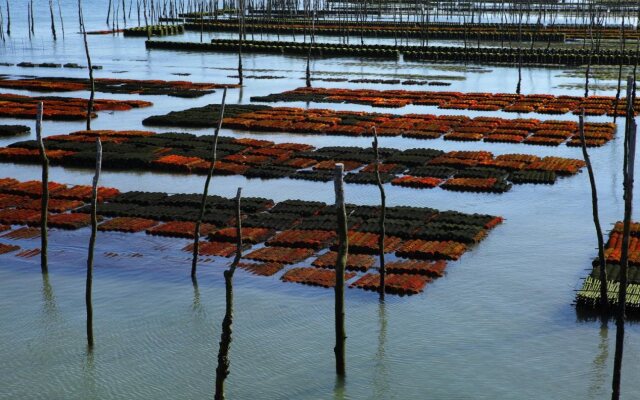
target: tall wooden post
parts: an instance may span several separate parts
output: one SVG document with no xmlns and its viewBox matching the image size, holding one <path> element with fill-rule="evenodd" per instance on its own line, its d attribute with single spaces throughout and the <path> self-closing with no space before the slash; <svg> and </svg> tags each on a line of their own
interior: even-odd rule
<svg viewBox="0 0 640 400">
<path fill-rule="evenodd" d="M 60 0 L 57 0 L 58 15 L 59 15 L 60 22 L 62 34 L 63 40 L 65 37 L 65 33 L 64 24 Z"/>
<path fill-rule="evenodd" d="M 93 110 L 94 101 L 95 95 L 95 84 L 94 80 L 92 64 L 89 51 L 86 29 L 85 28 L 83 15 L 82 11 L 81 0 L 78 0 L 78 7 L 81 30 L 82 31 L 86 57 L 87 61 L 87 67 L 89 72 L 90 88 L 90 96 L 89 101 L 87 105 L 86 128 L 87 130 L 91 130 L 91 121 Z"/>
<path fill-rule="evenodd" d="M 91 206 L 91 233 L 88 252 L 87 267 L 86 290 L 85 295 L 87 319 L 86 324 L 88 346 L 91 350 L 94 346 L 93 327 L 92 289 L 93 264 L 94 258 L 94 252 L 97 233 L 97 212 L 98 184 L 101 172 L 102 156 L 102 145 L 99 137 L 96 142 L 96 168 L 93 180 Z"/>
<path fill-rule="evenodd" d="M 376 128 L 374 126 L 373 131 L 374 138 L 373 145 L 374 154 L 375 158 L 374 162 L 376 178 L 376 182 L 380 192 L 381 202 L 381 206 L 379 222 L 379 237 L 378 244 L 379 248 L 380 276 L 379 289 L 380 299 L 384 301 L 385 293 L 385 277 L 386 273 L 385 262 L 385 239 L 386 231 L 385 227 L 386 213 L 386 195 L 380 176 L 379 168 L 380 162 L 377 132 Z"/>
<path fill-rule="evenodd" d="M 29 3 L 30 11 L 29 17 L 30 21 L 30 31 L 32 36 L 35 36 L 35 26 L 34 15 L 33 0 L 30 0 L 30 5 Z"/>
<path fill-rule="evenodd" d="M 347 219 L 345 206 L 343 178 L 344 165 L 340 163 L 335 165 L 334 176 L 334 185 L 335 189 L 338 239 L 339 241 L 338 253 L 335 270 L 336 272 L 335 297 L 335 346 L 334 350 L 336 359 L 336 372 L 339 377 L 343 377 L 346 375 L 345 360 L 346 354 L 345 311 L 344 298 L 345 270 L 347 262 L 348 251 Z"/>
<path fill-rule="evenodd" d="M 53 8 L 53 0 L 49 0 L 49 5 L 51 24 L 51 29 L 54 42 L 55 40 L 56 42 L 57 38 L 55 26 L 55 20 Z"/>
<path fill-rule="evenodd" d="M 523 19 L 522 5 L 520 5 L 519 13 L 518 36 L 518 47 L 517 51 L 518 61 L 518 81 L 516 89 L 516 94 L 521 94 L 522 70 L 522 56 L 521 52 L 522 38 L 522 17 Z"/>
<path fill-rule="evenodd" d="M 244 33 L 243 31 L 244 27 L 244 9 L 243 4 L 244 6 L 243 0 L 238 0 L 239 7 L 238 14 L 239 35 L 238 58 L 238 67 L 239 85 L 243 85 L 243 76 L 242 55 L 242 48 Z"/>
<path fill-rule="evenodd" d="M 582 144 L 582 152 L 587 167 L 590 183 L 592 195 L 592 209 L 593 219 L 596 231 L 598 246 L 598 253 L 600 269 L 599 278 L 600 276 L 600 308 L 603 316 L 607 315 L 609 309 L 609 305 L 607 289 L 607 283 L 606 260 L 604 252 L 604 241 L 599 217 L 597 189 L 593 170 L 588 153 L 586 143 L 586 139 L 584 131 L 584 110 L 582 110 L 579 120 L 579 133 Z"/>
<path fill-rule="evenodd" d="M 123 22 L 125 29 L 127 25 L 126 14 L 126 5 L 125 0 L 122 0 L 123 19 Z"/>
<path fill-rule="evenodd" d="M 593 31 L 594 17 L 592 13 L 591 15 L 590 22 L 588 26 L 588 34 L 590 38 L 590 47 L 588 55 L 588 61 L 587 66 L 585 72 L 585 86 L 584 97 L 587 98 L 589 91 L 589 80 L 591 71 L 592 57 L 594 49 Z"/>
<path fill-rule="evenodd" d="M 209 188 L 215 167 L 217 156 L 217 145 L 219 132 L 222 126 L 224 116 L 227 88 L 225 88 L 223 94 L 219 115 L 218 124 L 214 133 L 214 139 L 212 147 L 212 152 L 208 174 L 206 179 L 201 202 L 201 206 L 199 216 L 195 227 L 191 276 L 192 280 L 196 278 L 197 263 L 199 254 L 199 244 L 201 224 L 206 210 L 206 206 Z"/>
<path fill-rule="evenodd" d="M 7 19 L 7 26 L 6 30 L 7 36 L 11 37 L 11 18 L 10 9 L 9 0 L 6 0 Z"/>
<path fill-rule="evenodd" d="M 626 311 L 627 275 L 628 265 L 628 253 L 632 207 L 636 141 L 636 125 L 634 115 L 634 97 L 632 93 L 635 83 L 635 79 L 629 77 L 627 81 L 627 114 L 625 130 L 624 157 L 624 199 L 625 207 L 623 225 L 623 234 L 620 267 L 620 271 L 618 301 L 618 310 L 616 322 L 616 341 L 614 361 L 614 368 L 612 386 L 612 400 L 618 400 L 620 396 L 621 371 L 624 343 Z"/>
<path fill-rule="evenodd" d="M 312 19 L 312 27 L 309 46 L 308 51 L 306 63 L 306 70 L 305 77 L 306 87 L 311 88 L 311 80 L 310 63 L 312 48 L 315 41 L 315 11 L 314 9 Z"/>
<path fill-rule="evenodd" d="M 37 107 L 36 130 L 36 134 L 42 166 L 42 185 L 41 208 L 41 271 L 46 274 L 48 270 L 48 219 L 49 189 L 48 185 L 49 165 L 49 161 L 46 153 L 42 136 L 43 103 L 39 102 Z"/>
<path fill-rule="evenodd" d="M 229 269 L 224 272 L 225 283 L 226 307 L 222 327 L 222 331 L 218 356 L 218 364 L 216 370 L 215 400 L 224 400 L 224 387 L 225 381 L 230 372 L 229 368 L 230 364 L 229 357 L 229 352 L 232 339 L 233 307 L 233 277 L 238 264 L 241 260 L 243 243 L 242 245 L 241 202 L 241 188 L 238 188 L 236 198 L 236 234 L 237 238 L 236 255 Z"/>
<path fill-rule="evenodd" d="M 29 4 L 27 4 L 27 13 L 28 31 L 28 35 L 30 41 L 32 38 L 31 19 L 31 5 Z"/>
<path fill-rule="evenodd" d="M 618 107 L 620 98 L 621 90 L 621 86 L 623 66 L 624 63 L 621 56 L 620 62 L 618 66 L 618 70 L 617 83 L 616 94 L 614 102 L 614 115 L 613 122 L 615 123 L 617 119 L 618 113 Z M 625 50 L 625 40 L 626 42 L 625 33 L 625 19 L 623 16 L 620 31 L 620 49 L 621 55 Z"/>
</svg>

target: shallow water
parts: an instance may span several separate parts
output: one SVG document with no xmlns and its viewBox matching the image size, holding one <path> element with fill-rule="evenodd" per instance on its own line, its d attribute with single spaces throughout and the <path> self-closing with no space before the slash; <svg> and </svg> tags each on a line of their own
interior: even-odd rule
<svg viewBox="0 0 640 400">
<path fill-rule="evenodd" d="M 486 240 L 449 267 L 447 276 L 428 285 L 424 294 L 407 298 L 391 297 L 381 306 L 373 293 L 347 289 L 347 380 L 343 385 L 335 380 L 333 353 L 333 291 L 283 283 L 276 278 L 255 277 L 239 269 L 236 276 L 234 335 L 227 389 L 229 399 L 407 399 L 418 398 L 443 399 L 601 399 L 609 393 L 615 338 L 614 324 L 601 331 L 599 323 L 579 321 L 571 304 L 580 280 L 596 252 L 587 175 L 583 173 L 549 186 L 519 185 L 503 195 L 455 193 L 439 190 L 416 190 L 387 186 L 388 204 L 424 206 L 501 215 L 507 219 Z M 48 283 L 39 272 L 38 258 L 24 260 L 11 255 L 0 256 L 0 398 L 148 399 L 201 398 L 212 395 L 224 299 L 222 272 L 228 259 L 201 264 L 197 290 L 188 278 L 189 254 L 179 250 L 189 241 L 136 235 L 99 233 L 94 288 L 96 350 L 88 356 L 84 333 L 84 274 L 88 229 L 74 232 L 52 231 Z M 94 64 L 105 66 L 95 76 L 225 82 L 234 82 L 236 56 L 229 54 L 195 54 L 144 50 L 144 40 L 109 36 L 89 36 Z M 392 74 L 454 75 L 466 78 L 441 90 L 513 92 L 518 70 L 504 66 L 481 66 L 490 73 L 459 70 L 459 66 L 348 59 L 315 59 L 313 69 L 351 78 L 363 74 Z M 0 62 L 85 62 L 80 37 L 75 34 L 74 1 L 64 1 L 66 38 L 53 45 L 49 37 L 46 5 L 36 23 L 36 38 L 29 43 L 24 26 L 25 12 L 14 7 L 12 40 L 0 48 Z M 247 104 L 248 98 L 303 86 L 305 59 L 253 54 L 244 56 L 244 70 L 275 70 L 255 73 L 286 76 L 278 80 L 246 80 L 243 90 L 229 90 L 228 101 Z M 214 178 L 212 192 L 232 197 L 241 185 L 246 196 L 333 201 L 332 184 L 283 180 L 257 181 L 235 176 Z M 591 152 L 597 178 L 604 229 L 622 216 L 621 185 L 621 139 Z M 97 98 L 141 98 L 156 103 L 152 108 L 110 114 L 102 113 L 92 123 L 95 129 L 142 129 L 143 117 L 221 101 L 220 92 L 197 99 L 100 94 Z M 195 193 L 201 190 L 204 178 L 197 176 L 105 171 L 101 184 L 121 189 Z M 380 145 L 399 148 L 484 149 L 498 154 L 514 152 L 582 158 L 578 148 L 383 138 Z M 582 90 L 553 89 L 557 84 L 581 82 L 575 78 L 558 78 L 563 69 L 532 68 L 523 70 L 523 90 L 527 93 L 582 94 Z M 640 398 L 640 384 L 632 372 L 640 362 L 640 329 L 633 323 L 627 329 L 622 387 L 625 398 Z M 222 134 L 311 144 L 370 146 L 370 139 L 277 134 L 253 134 L 224 130 Z M 378 193 L 374 186 L 346 185 L 347 202 L 376 205 Z M 4 74 L 83 77 L 86 70 L 2 68 Z M 97 0 L 84 1 L 89 30 L 104 29 L 105 4 Z M 50 178 L 59 182 L 89 184 L 91 171 L 53 168 Z M 0 164 L 0 175 L 24 180 L 40 178 L 37 166 Z M 429 107 L 412 106 L 390 111 L 517 117 L 506 113 L 456 112 Z M 46 122 L 46 136 L 81 129 L 84 123 Z M 290 103 L 294 106 L 390 112 L 359 105 Z M 421 89 L 412 87 L 315 82 L 316 86 Z M 14 242 L 26 249 L 39 247 L 38 239 Z M 575 119 L 572 115 L 555 117 L 526 114 L 544 119 Z M 3 123 L 25 123 L 33 128 L 33 121 L 5 119 Z M 189 130 L 199 134 L 211 134 L 209 130 Z M 2 146 L 24 138 L 0 141 Z M 82 92 L 67 95 L 87 96 Z"/>
</svg>

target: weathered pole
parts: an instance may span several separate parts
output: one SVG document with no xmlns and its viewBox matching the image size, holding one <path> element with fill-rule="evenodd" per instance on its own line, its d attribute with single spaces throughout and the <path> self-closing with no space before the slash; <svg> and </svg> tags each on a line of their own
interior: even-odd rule
<svg viewBox="0 0 640 400">
<path fill-rule="evenodd" d="M 620 396 L 621 371 L 623 354 L 625 329 L 626 309 L 627 276 L 628 264 L 628 252 L 632 209 L 634 172 L 635 160 L 636 134 L 636 125 L 634 117 L 634 97 L 632 93 L 635 82 L 635 78 L 629 77 L 627 80 L 627 114 L 625 130 L 624 155 L 624 201 L 625 205 L 623 225 L 623 233 L 620 266 L 620 271 L 618 301 L 618 310 L 616 322 L 616 340 L 613 377 L 612 386 L 612 400 L 618 400 Z"/>
<path fill-rule="evenodd" d="M 599 217 L 598 202 L 598 197 L 594 174 L 590 158 L 588 154 L 584 129 L 584 110 L 582 110 L 579 120 L 579 133 L 582 144 L 582 151 L 588 172 L 591 189 L 592 201 L 592 209 L 593 219 L 596 231 L 598 246 L 598 253 L 600 269 L 599 277 L 601 286 L 600 289 L 600 309 L 603 316 L 607 315 L 609 310 L 609 305 L 607 289 L 607 283 L 606 260 L 604 252 L 604 241 Z"/>
<path fill-rule="evenodd" d="M 219 132 L 222 126 L 224 114 L 227 90 L 225 87 L 223 94 L 218 120 L 218 124 L 215 130 L 214 135 L 212 150 L 208 174 L 206 179 L 201 202 L 201 206 L 198 219 L 195 226 L 194 237 L 193 253 L 191 275 L 192 280 L 196 278 L 197 263 L 199 254 L 199 249 L 200 229 L 205 212 L 210 183 L 213 175 L 217 158 L 217 147 Z"/>
<path fill-rule="evenodd" d="M 30 0 L 30 14 L 29 16 L 30 20 L 31 32 L 32 36 L 35 36 L 35 24 L 34 17 L 33 0 Z"/>
<path fill-rule="evenodd" d="M 636 57 L 634 57 L 634 61 L 633 74 L 634 80 L 636 79 L 637 75 L 638 59 L 637 54 L 639 54 L 640 52 L 640 40 L 636 40 L 636 50 L 635 48 Z M 637 32 L 640 27 L 640 0 L 637 2 L 638 12 L 636 27 Z"/>
<path fill-rule="evenodd" d="M 312 18 L 312 27 L 310 40 L 307 57 L 306 64 L 306 70 L 305 77 L 306 87 L 310 88 L 311 86 L 311 81 L 310 62 L 313 44 L 314 44 L 315 19 L 315 10 L 314 10 Z"/>
<path fill-rule="evenodd" d="M 386 231 L 385 227 L 386 213 L 386 195 L 380 176 L 379 168 L 380 162 L 377 132 L 376 128 L 374 126 L 373 131 L 374 138 L 373 145 L 374 154 L 375 158 L 374 163 L 377 185 L 380 192 L 381 202 L 381 206 L 379 222 L 379 237 L 378 241 L 380 269 L 379 270 L 380 277 L 379 288 L 380 299 L 384 301 L 385 293 L 385 280 L 386 276 L 385 259 L 385 241 Z"/>
<path fill-rule="evenodd" d="M 106 25 L 109 26 L 110 24 L 110 17 L 111 13 L 112 3 L 113 0 L 109 0 L 108 7 L 106 22 Z"/>
<path fill-rule="evenodd" d="M 93 266 L 95 245 L 97 233 L 97 213 L 98 183 L 101 171 L 102 157 L 102 145 L 99 137 L 96 141 L 96 168 L 92 186 L 91 211 L 91 234 L 89 243 L 87 263 L 87 272 L 85 297 L 87 318 L 86 322 L 87 340 L 89 349 L 92 350 L 94 345 L 93 328 L 92 288 Z"/>
<path fill-rule="evenodd" d="M 617 84 L 615 100 L 614 101 L 614 108 L 613 106 L 614 111 L 613 122 L 615 123 L 617 119 L 618 113 L 619 103 L 621 91 L 621 86 L 623 66 L 623 61 L 621 57 L 621 59 L 618 68 Z M 625 48 L 625 27 L 624 18 L 623 18 L 620 32 L 621 42 L 620 52 L 624 54 Z"/>
<path fill-rule="evenodd" d="M 522 36 L 522 21 L 523 15 L 522 8 L 522 4 L 520 4 L 519 16 L 518 31 L 518 47 L 517 51 L 518 59 L 518 81 L 516 89 L 516 94 L 521 94 L 522 70 L 522 56 L 521 52 Z"/>
<path fill-rule="evenodd" d="M 234 259 L 228 270 L 224 271 L 225 285 L 225 297 L 226 301 L 225 314 L 222 325 L 222 330 L 218 358 L 218 364 L 216 370 L 216 375 L 215 400 L 224 400 L 224 383 L 230 372 L 229 368 L 230 364 L 229 357 L 229 352 L 232 339 L 233 307 L 233 277 L 237 266 L 241 259 L 243 246 L 242 241 L 241 204 L 241 193 L 242 189 L 238 188 L 235 201 L 236 203 L 236 254 Z"/>
<path fill-rule="evenodd" d="M 31 19 L 31 7 L 28 3 L 27 5 L 27 13 L 28 31 L 28 35 L 30 41 L 32 38 Z"/>
<path fill-rule="evenodd" d="M 334 185 L 336 201 L 335 205 L 337 217 L 338 245 L 338 253 L 335 270 L 336 271 L 335 294 L 335 339 L 336 341 L 334 351 L 336 359 L 336 372 L 339 377 L 344 377 L 346 374 L 345 361 L 346 345 L 344 291 L 345 274 L 345 270 L 347 262 L 348 251 L 347 219 L 346 214 L 344 194 L 343 176 L 344 166 L 342 163 L 336 163 L 334 173 Z"/>
<path fill-rule="evenodd" d="M 116 2 L 114 3 L 112 19 L 112 35 L 116 36 L 115 35 L 115 31 L 119 29 L 119 6 L 116 0 Z"/>
<path fill-rule="evenodd" d="M 587 66 L 585 72 L 585 87 L 584 98 L 588 97 L 589 89 L 589 78 L 591 69 L 592 59 L 592 55 L 594 50 L 593 29 L 594 22 L 595 17 L 593 13 L 591 13 L 590 24 L 589 22 L 588 32 L 590 39 L 590 47 L 588 55 L 588 61 Z"/>
<path fill-rule="evenodd" d="M 49 0 L 49 7 L 51 23 L 51 28 L 53 39 L 55 42 L 57 39 L 56 31 L 55 26 L 55 20 L 53 6 L 53 0 Z"/>
<path fill-rule="evenodd" d="M 87 61 L 87 67 L 89 72 L 90 90 L 90 97 L 87 106 L 86 126 L 86 130 L 91 130 L 91 121 L 93 110 L 94 101 L 95 95 L 95 83 L 93 75 L 93 70 L 90 55 L 88 44 L 87 35 L 84 23 L 83 15 L 82 11 L 81 0 L 78 0 L 79 15 L 85 50 L 85 53 Z"/>
<path fill-rule="evenodd" d="M 200 41 L 202 44 L 203 40 L 204 24 L 204 11 L 203 4 L 201 4 L 199 5 L 200 9 Z"/>
<path fill-rule="evenodd" d="M 43 103 L 39 102 L 37 107 L 36 130 L 36 136 L 38 144 L 42 167 L 42 185 L 41 208 L 41 270 L 44 275 L 48 272 L 48 219 L 49 189 L 48 185 L 49 165 L 49 161 L 46 153 L 42 136 Z"/>
<path fill-rule="evenodd" d="M 143 0 L 143 13 L 145 24 L 145 25 L 147 32 L 147 36 L 148 40 L 150 40 L 150 36 L 149 23 L 147 15 L 147 1 L 145 0 Z"/>
<path fill-rule="evenodd" d="M 126 14 L 126 5 L 125 0 L 122 0 L 123 19 L 123 22 L 125 29 L 127 25 Z"/>
<path fill-rule="evenodd" d="M 6 30 L 7 36 L 11 37 L 11 20 L 10 7 L 9 0 L 6 0 L 7 19 L 7 28 Z"/>
<path fill-rule="evenodd" d="M 0 8 L 0 40 L 5 41 L 5 34 L 3 26 L 4 26 L 4 16 L 1 6 Z"/>
<path fill-rule="evenodd" d="M 238 67 L 239 85 L 243 85 L 243 76 L 242 55 L 243 33 L 244 17 L 243 0 L 238 0 L 239 4 L 238 17 L 239 32 L 238 55 Z"/>
<path fill-rule="evenodd" d="M 61 6 L 60 1 L 61 0 L 57 0 L 58 13 L 59 15 L 60 22 L 62 34 L 63 40 L 65 37 L 65 32 L 63 18 Z"/>
</svg>

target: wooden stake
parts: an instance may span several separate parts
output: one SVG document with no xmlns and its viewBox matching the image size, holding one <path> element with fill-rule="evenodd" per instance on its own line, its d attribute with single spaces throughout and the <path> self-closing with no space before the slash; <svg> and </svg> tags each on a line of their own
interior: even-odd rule
<svg viewBox="0 0 640 400">
<path fill-rule="evenodd" d="M 618 107 L 620 98 L 621 90 L 622 73 L 623 69 L 623 62 L 621 58 L 618 70 L 617 85 L 616 93 L 613 110 L 614 109 L 613 121 L 615 124 L 617 119 L 618 113 Z M 625 49 L 625 22 L 624 24 L 625 19 L 623 17 L 620 33 L 621 37 L 620 41 L 621 41 L 620 53 L 624 53 Z"/>
<path fill-rule="evenodd" d="M 239 35 L 238 58 L 238 67 L 239 85 L 243 85 L 243 78 L 242 55 L 243 31 L 244 12 L 243 5 L 243 0 L 238 0 L 239 4 L 238 19 L 239 17 Z"/>
<path fill-rule="evenodd" d="M 60 22 L 63 39 L 65 38 L 65 32 L 63 18 L 61 7 L 60 0 L 57 0 L 58 11 Z"/>
<path fill-rule="evenodd" d="M 29 4 L 27 6 L 27 11 L 28 29 L 28 35 L 30 41 L 32 38 L 31 19 L 31 8 Z"/>
<path fill-rule="evenodd" d="M 232 339 L 233 307 L 233 278 L 236 268 L 242 257 L 242 234 L 241 211 L 241 193 L 242 189 L 238 187 L 236 198 L 236 235 L 237 241 L 236 254 L 234 259 L 228 270 L 224 271 L 226 303 L 225 314 L 222 325 L 221 339 L 219 343 L 218 364 L 216 370 L 216 375 L 215 400 L 224 400 L 224 383 L 230 372 L 229 368 L 230 364 L 229 357 L 229 352 Z"/>
<path fill-rule="evenodd" d="M 5 37 L 5 33 L 3 28 L 4 24 L 4 16 L 1 6 L 0 8 L 0 38 L 3 42 L 6 40 Z"/>
<path fill-rule="evenodd" d="M 48 186 L 49 162 L 45 149 L 42 134 L 43 103 L 39 101 L 37 108 L 36 130 L 36 134 L 42 166 L 42 186 L 41 209 L 41 270 L 44 274 L 48 273 L 48 218 L 49 190 Z"/>
<path fill-rule="evenodd" d="M 584 110 L 582 110 L 579 120 L 579 129 L 580 139 L 582 143 L 582 152 L 587 167 L 590 183 L 592 195 L 592 209 L 593 219 L 596 231 L 598 246 L 598 253 L 600 269 L 600 274 L 599 274 L 601 286 L 600 289 L 600 308 L 603 316 L 607 315 L 609 310 L 609 305 L 607 289 L 607 283 L 606 260 L 604 252 L 604 241 L 599 217 L 597 189 L 593 170 L 587 150 L 586 143 L 586 139 L 584 131 Z"/>
<path fill-rule="evenodd" d="M 612 387 L 612 400 L 618 400 L 620 396 L 621 369 L 623 354 L 626 311 L 627 272 L 628 268 L 628 253 L 632 208 L 635 159 L 636 137 L 636 125 L 634 117 L 634 96 L 632 96 L 632 89 L 635 85 L 635 80 L 630 76 L 627 80 L 627 117 L 625 131 L 624 196 L 625 207 L 623 225 L 623 233 L 620 266 L 619 291 L 618 296 L 618 310 L 616 322 L 616 341 Z"/>
<path fill-rule="evenodd" d="M 30 19 L 31 33 L 34 37 L 35 35 L 35 28 L 34 15 L 33 4 L 33 0 L 30 0 Z"/>
<path fill-rule="evenodd" d="M 55 21 L 53 7 L 53 0 L 49 0 L 49 6 L 51 22 L 51 29 L 54 42 L 55 40 L 56 42 L 57 38 L 55 26 Z"/>
<path fill-rule="evenodd" d="M 86 325 L 88 346 L 91 351 L 94 345 L 93 328 L 92 288 L 93 263 L 94 259 L 94 252 L 97 233 L 97 198 L 98 184 L 100 176 L 102 160 L 102 145 L 99 137 L 96 141 L 96 168 L 93 180 L 91 207 L 91 233 L 88 252 L 87 267 L 86 289 L 85 296 L 87 320 Z"/>
<path fill-rule="evenodd" d="M 126 14 L 126 7 L 125 0 L 122 0 L 123 19 L 123 22 L 125 29 L 127 25 Z"/>
<path fill-rule="evenodd" d="M 204 22 L 204 11 L 203 6 L 204 5 L 200 4 L 200 41 L 202 44 L 203 40 Z"/>
<path fill-rule="evenodd" d="M 6 32 L 9 37 L 11 36 L 11 18 L 10 9 L 9 0 L 6 0 L 7 19 L 7 28 Z"/>
<path fill-rule="evenodd" d="M 147 14 L 147 1 L 145 0 L 143 0 L 143 10 L 145 25 L 147 32 L 147 37 L 149 41 L 150 39 L 150 31 L 148 19 Z"/>
<path fill-rule="evenodd" d="M 522 20 L 523 16 L 522 9 L 522 5 L 521 3 L 519 13 L 518 36 L 518 47 L 517 51 L 518 59 L 518 81 L 516 89 L 516 94 L 521 94 L 522 70 L 522 56 L 521 52 L 522 30 Z"/>
<path fill-rule="evenodd" d="M 335 338 L 336 342 L 334 350 L 336 361 L 336 372 L 338 376 L 343 377 L 346 375 L 345 361 L 346 345 L 345 320 L 344 290 L 345 274 L 345 270 L 347 262 L 348 251 L 347 221 L 344 196 L 343 177 L 344 165 L 341 163 L 336 163 L 334 173 L 334 184 L 336 201 L 337 227 L 339 244 L 336 265 L 335 304 Z"/>
<path fill-rule="evenodd" d="M 593 49 L 594 51 L 593 29 L 594 17 L 592 13 L 588 28 L 588 32 L 590 39 L 590 43 L 591 45 L 589 50 L 588 61 L 585 73 L 585 88 L 584 97 L 587 98 L 589 91 L 589 79 L 591 68 Z"/>
<path fill-rule="evenodd" d="M 93 111 L 93 107 L 95 95 L 95 84 L 93 74 L 93 70 L 89 50 L 86 30 L 85 28 L 81 4 L 81 0 L 78 0 L 79 15 L 85 50 L 85 54 L 87 59 L 87 65 L 89 73 L 90 87 L 90 97 L 87 106 L 86 130 L 91 130 L 91 120 Z"/>
<path fill-rule="evenodd" d="M 221 130 L 224 114 L 227 90 L 225 87 L 223 95 L 218 120 L 218 124 L 214 133 L 214 139 L 212 148 L 212 152 L 209 169 L 204 188 L 201 203 L 200 213 L 195 227 L 191 276 L 192 280 L 196 278 L 196 273 L 199 250 L 200 228 L 204 217 L 206 206 L 210 183 L 213 175 L 217 158 L 217 147 L 219 131 Z"/>
<path fill-rule="evenodd" d="M 311 82 L 310 61 L 312 49 L 315 40 L 315 10 L 314 10 L 312 18 L 312 27 L 310 40 L 306 63 L 306 73 L 305 75 L 306 87 L 310 88 L 311 86 Z"/>
<path fill-rule="evenodd" d="M 381 200 L 381 206 L 379 224 L 379 240 L 378 242 L 379 250 L 380 270 L 379 268 L 380 275 L 379 292 L 381 300 L 384 300 L 385 294 L 385 277 L 386 273 L 385 262 L 385 239 L 386 231 L 385 227 L 386 213 L 386 195 L 380 176 L 379 169 L 380 161 L 378 145 L 377 129 L 374 126 L 373 131 L 374 138 L 373 147 L 375 159 L 375 166 L 376 182 L 380 192 Z"/>
</svg>

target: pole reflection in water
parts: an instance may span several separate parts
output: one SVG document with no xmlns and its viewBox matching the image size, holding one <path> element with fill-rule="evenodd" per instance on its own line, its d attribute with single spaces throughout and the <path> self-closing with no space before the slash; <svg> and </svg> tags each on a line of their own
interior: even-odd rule
<svg viewBox="0 0 640 400">
<path fill-rule="evenodd" d="M 607 362 L 609 357 L 608 320 L 604 318 L 601 321 L 600 332 L 599 330 L 600 341 L 598 347 L 598 352 L 593 361 L 592 374 L 588 391 L 589 395 L 589 398 L 596 399 L 604 398 L 608 393 L 607 379 L 609 375 L 607 366 Z"/>
<path fill-rule="evenodd" d="M 85 355 L 85 362 L 83 367 L 84 381 L 85 382 L 84 387 L 86 391 L 83 397 L 85 399 L 95 399 L 99 398 L 97 385 L 96 384 L 95 358 L 95 350 L 87 348 Z"/>
<path fill-rule="evenodd" d="M 52 320 L 58 318 L 58 313 L 55 296 L 49 277 L 49 273 L 45 273 L 41 275 L 43 279 L 42 284 L 43 310 L 45 316 Z"/>
<path fill-rule="evenodd" d="M 346 396 L 346 389 L 345 385 L 346 381 L 344 377 L 340 376 L 336 376 L 336 381 L 334 387 L 334 399 L 337 400 L 347 400 L 349 396 Z"/>
<path fill-rule="evenodd" d="M 197 314 L 201 314 L 203 311 L 201 303 L 199 287 L 198 285 L 197 278 L 193 277 L 192 279 L 193 289 L 193 297 L 192 308 L 193 312 Z"/>
<path fill-rule="evenodd" d="M 243 86 L 240 86 L 238 90 L 238 104 L 241 104 L 243 101 Z"/>
<path fill-rule="evenodd" d="M 373 385 L 374 387 L 374 397 L 382 399 L 388 398 L 389 388 L 389 379 L 387 367 L 386 346 L 387 327 L 386 310 L 386 304 L 383 300 L 379 302 L 378 312 L 380 327 L 378 338 L 378 346 L 375 356 L 374 379 Z"/>
</svg>

